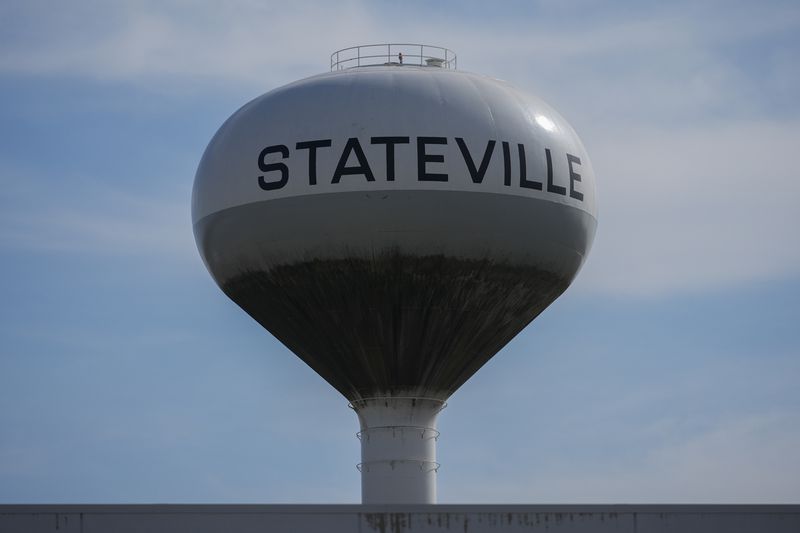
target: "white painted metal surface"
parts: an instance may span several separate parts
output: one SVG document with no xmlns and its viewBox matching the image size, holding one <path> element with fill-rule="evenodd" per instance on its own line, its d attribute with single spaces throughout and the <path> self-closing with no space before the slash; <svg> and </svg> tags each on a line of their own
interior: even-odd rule
<svg viewBox="0 0 800 533">
<path fill-rule="evenodd" d="M 575 132 L 557 112 L 540 99 L 493 78 L 467 72 L 405 65 L 401 67 L 364 67 L 322 74 L 278 88 L 248 103 L 227 120 L 209 144 L 197 172 L 192 201 L 193 222 L 224 209 L 251 203 L 301 196 L 346 192 L 375 193 L 394 191 L 460 191 L 538 199 L 582 210 L 596 220 L 595 181 L 589 157 Z M 359 167 L 358 152 L 362 152 L 371 177 L 360 172 L 337 175 L 336 170 L 344 154 L 347 173 Z M 480 177 L 470 174 L 470 161 L 478 171 L 491 141 L 495 141 L 488 157 L 488 166 Z M 550 154 L 553 177 L 548 188 L 547 150 Z M 262 172 L 258 165 L 285 165 L 285 176 L 277 166 Z M 521 181 L 520 157 L 525 156 L 525 181 Z M 259 176 L 273 189 L 259 187 Z M 570 178 L 570 169 L 580 175 L 579 181 Z M 465 155 L 457 139 L 462 139 L 469 156 Z M 385 140 L 388 136 L 402 139 L 393 143 Z M 389 151 L 393 152 L 394 165 L 389 165 Z M 569 163 L 568 154 L 580 160 Z"/>
<path fill-rule="evenodd" d="M 442 400 L 425 398 L 395 397 L 358 399 L 350 404 L 358 416 L 361 428 L 360 434 L 362 462 L 358 465 L 362 478 L 362 501 L 366 504 L 436 504 L 436 476 L 439 465 L 436 461 L 436 444 L 439 434 L 436 423 L 438 415 L 445 405 Z"/>
</svg>

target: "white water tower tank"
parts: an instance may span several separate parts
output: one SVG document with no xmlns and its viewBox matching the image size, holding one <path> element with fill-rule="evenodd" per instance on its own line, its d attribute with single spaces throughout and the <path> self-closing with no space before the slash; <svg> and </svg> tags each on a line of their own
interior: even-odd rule
<svg viewBox="0 0 800 533">
<path fill-rule="evenodd" d="M 455 54 L 448 50 L 418 45 L 378 45 L 341 50 L 331 58 L 332 71 L 279 87 L 244 105 L 224 123 L 207 147 L 195 176 L 191 215 L 199 251 L 211 275 L 228 296 L 348 399 L 360 421 L 362 493 L 364 503 L 433 503 L 436 499 L 436 418 L 446 399 L 568 287 L 586 258 L 596 229 L 595 178 L 587 152 L 569 124 L 545 102 L 500 80 L 455 69 Z"/>
</svg>

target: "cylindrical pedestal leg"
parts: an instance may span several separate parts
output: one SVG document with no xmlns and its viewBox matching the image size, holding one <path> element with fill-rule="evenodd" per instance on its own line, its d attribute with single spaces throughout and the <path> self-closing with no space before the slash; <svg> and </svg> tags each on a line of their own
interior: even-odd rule
<svg viewBox="0 0 800 533">
<path fill-rule="evenodd" d="M 359 418 L 362 461 L 359 465 L 362 482 L 362 502 L 366 504 L 385 503 L 436 503 L 436 476 L 439 465 L 436 461 L 436 441 L 439 434 L 435 427 L 438 414 L 445 406 L 445 401 L 436 399 L 404 397 L 363 398 L 350 403 Z"/>
</svg>

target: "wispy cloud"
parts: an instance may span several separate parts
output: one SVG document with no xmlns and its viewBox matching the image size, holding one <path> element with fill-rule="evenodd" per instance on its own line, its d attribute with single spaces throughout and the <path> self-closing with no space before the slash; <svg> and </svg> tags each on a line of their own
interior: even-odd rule
<svg viewBox="0 0 800 533">
<path fill-rule="evenodd" d="M 501 77 L 548 100 L 573 123 L 587 146 L 598 177 L 600 223 L 595 247 L 577 283 L 593 304 L 614 316 L 591 332 L 589 317 L 569 311 L 555 337 L 585 344 L 540 343 L 548 315 L 539 317 L 529 343 L 521 335 L 500 357 L 516 358 L 514 371 L 505 375 L 491 367 L 462 390 L 443 417 L 441 497 L 449 501 L 560 502 L 798 502 L 800 422 L 796 412 L 796 345 L 791 330 L 794 306 L 770 307 L 769 294 L 739 300 L 741 321 L 716 322 L 697 313 L 678 326 L 667 320 L 683 313 L 684 295 L 718 289 L 726 295 L 755 282 L 799 277 L 800 177 L 793 159 L 800 144 L 800 44 L 800 10 L 795 2 L 680 1 L 661 3 L 539 0 L 488 5 L 484 2 L 301 2 L 144 0 L 47 2 L 0 1 L 0 88 L 21 129 L 0 154 L 0 250 L 24 276 L 6 276 L 4 318 L 4 377 L 6 442 L 0 448 L 1 498 L 147 501 L 186 498 L 293 501 L 357 499 L 357 422 L 338 395 L 225 299 L 202 270 L 192 236 L 189 212 L 191 177 L 204 135 L 181 137 L 209 108 L 190 109 L 193 101 L 212 102 L 218 115 L 240 94 L 256 95 L 278 85 L 326 70 L 328 54 L 336 48 L 372 42 L 419 41 L 456 49 L 460 68 Z M 89 261 L 96 267 L 76 274 L 89 278 L 106 268 L 120 269 L 101 283 L 77 283 L 64 256 Z M 31 84 L 68 96 L 39 105 L 39 92 L 15 108 L 14 97 Z M 45 146 L 75 133 L 80 142 L 64 143 L 58 157 L 33 162 Z M 181 107 L 161 94 L 183 95 L 194 89 L 204 94 Z M 736 368 L 727 349 L 740 339 L 746 364 Z M 627 322 L 643 316 L 664 320 L 641 332 Z M 172 279 L 142 264 L 175 261 Z M 167 123 L 168 135 L 144 139 Z M 606 303 L 618 294 L 625 313 Z M 140 143 L 165 150 L 127 150 Z M 49 115 L 74 105 L 59 121 Z M 648 315 L 647 304 L 667 306 Z M 692 345 L 698 337 L 713 353 Z"/>
<path fill-rule="evenodd" d="M 2 191 L 0 195 L 0 245 L 6 250 L 17 249 L 42 252 L 90 253 L 103 255 L 146 256 L 175 259 L 196 259 L 187 204 L 189 196 L 188 189 L 172 198 L 145 197 L 95 180 L 73 180 L 68 195 L 44 186 L 45 180 L 33 179 L 23 171 L 6 169 L 1 177 Z"/>
<path fill-rule="evenodd" d="M 526 72 L 530 66 L 545 67 L 552 75 L 558 67 L 566 73 L 578 66 L 609 74 L 663 71 L 670 75 L 670 67 L 699 65 L 718 55 L 720 47 L 796 28 L 800 23 L 800 13 L 790 5 L 763 9 L 759 6 L 726 3 L 724 11 L 712 3 L 683 2 L 683 9 L 639 10 L 593 2 L 531 12 L 517 8 L 492 12 L 498 24 L 485 24 L 482 19 L 441 6 L 447 12 L 446 25 L 440 17 L 420 17 L 413 7 L 353 0 L 332 4 L 320 0 L 277 4 L 240 0 L 222 3 L 199 3 L 189 8 L 182 2 L 74 2 L 60 7 L 49 3 L 26 2 L 4 6 L 2 12 L 7 36 L 0 43 L 5 52 L 0 58 L 0 71 L 24 73 L 86 76 L 98 79 L 189 78 L 200 76 L 235 83 L 260 83 L 278 73 L 324 70 L 326 54 L 339 47 L 376 42 L 414 40 L 449 46 L 462 53 L 464 64 L 492 71 L 497 64 L 506 77 Z M 436 7 L 426 7 L 426 13 L 436 14 Z M 622 57 L 636 61 L 614 61 Z"/>
<path fill-rule="evenodd" d="M 354 28 L 361 28 L 360 35 L 365 36 L 373 26 L 364 9 L 354 2 L 331 4 L 322 2 L 270 4 L 244 0 L 235 2 L 199 4 L 190 10 L 181 2 L 79 2 L 60 8 L 51 4 L 20 5 L 6 9 L 6 19 L 23 28 L 20 39 L 4 43 L 5 52 L 0 60 L 0 71 L 35 74 L 87 77 L 99 80 L 124 80 L 134 82 L 156 79 L 188 83 L 197 78 L 222 80 L 230 84 L 250 84 L 262 87 L 264 80 L 285 77 L 289 72 L 304 68 L 310 57 L 315 65 L 323 64 L 327 48 L 320 48 L 316 40 L 308 37 L 322 35 L 334 42 L 350 44 Z"/>
<path fill-rule="evenodd" d="M 597 241 L 580 283 L 599 289 L 625 294 L 659 294 L 672 291 L 722 287 L 764 279 L 785 279 L 800 274 L 800 249 L 794 245 L 796 228 L 800 226 L 800 212 L 796 205 L 800 195 L 800 180 L 796 168 L 778 154 L 793 154 L 800 145 L 800 123 L 781 123 L 751 121 L 697 126 L 680 130 L 610 130 L 593 152 L 600 192 L 600 224 Z"/>
<path fill-rule="evenodd" d="M 513 503 L 737 503 L 795 503 L 800 492 L 800 463 L 796 459 L 800 444 L 799 417 L 794 413 L 776 412 L 747 415 L 721 421 L 705 430 L 682 434 L 677 438 L 673 432 L 664 444 L 652 448 L 639 459 L 628 448 L 625 462 L 607 460 L 588 465 L 584 462 L 572 465 L 565 455 L 556 455 L 557 463 L 511 479 L 498 476 L 496 484 L 488 479 L 481 484 L 457 483 L 447 489 L 448 501 L 499 501 Z M 582 443 L 581 448 L 590 447 L 592 443 Z M 533 458 L 530 463 L 541 463 Z"/>
<path fill-rule="evenodd" d="M 339 46 L 389 40 L 416 40 L 455 47 L 465 68 L 501 76 L 524 88 L 538 89 L 573 121 L 590 151 L 598 177 L 600 228 L 591 258 L 579 282 L 595 289 L 644 296 L 800 275 L 800 252 L 792 244 L 800 218 L 794 204 L 800 193 L 797 168 L 779 160 L 800 146 L 800 107 L 795 103 L 800 80 L 795 64 L 799 41 L 788 36 L 800 30 L 800 10 L 791 3 L 773 2 L 767 7 L 745 3 L 687 2 L 649 9 L 592 2 L 569 7 L 541 1 L 535 14 L 517 6 L 518 17 L 499 9 L 492 24 L 453 11 L 446 19 L 412 16 L 412 7 L 350 1 L 342 3 L 306 2 L 278 4 L 244 1 L 200 4 L 190 9 L 180 2 L 77 2 L 61 8 L 46 4 L 27 3 L 4 7 L 3 18 L 11 29 L 1 43 L 0 73 L 83 77 L 91 80 L 186 86 L 205 80 L 209 83 L 252 87 L 255 93 L 302 76 L 325 70 L 327 54 Z M 5 213 L 4 239 L 76 247 L 78 233 L 89 242 L 112 242 L 115 235 L 129 235 L 127 241 L 173 239 L 138 225 L 162 219 L 151 201 L 131 196 L 123 209 L 104 210 L 99 204 L 75 212 L 54 204 L 46 215 L 61 224 L 46 226 L 24 213 Z M 177 205 L 163 206 L 163 213 L 177 211 Z"/>
</svg>

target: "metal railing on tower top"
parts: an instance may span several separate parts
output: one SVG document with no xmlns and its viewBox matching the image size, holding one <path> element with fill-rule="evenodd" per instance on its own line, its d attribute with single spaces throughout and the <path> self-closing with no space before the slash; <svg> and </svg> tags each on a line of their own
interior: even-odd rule
<svg viewBox="0 0 800 533">
<path fill-rule="evenodd" d="M 428 45 L 408 43 L 388 43 L 356 46 L 338 50 L 331 54 L 331 71 L 358 67 L 384 65 L 398 66 L 403 65 L 413 65 L 453 69 L 457 69 L 457 58 L 455 52 L 446 48 Z"/>
</svg>

